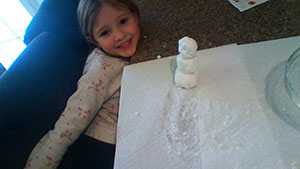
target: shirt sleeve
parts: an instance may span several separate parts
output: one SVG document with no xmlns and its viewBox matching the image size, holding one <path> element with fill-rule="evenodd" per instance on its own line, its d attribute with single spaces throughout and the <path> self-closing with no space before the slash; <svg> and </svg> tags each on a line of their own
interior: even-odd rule
<svg viewBox="0 0 300 169">
<path fill-rule="evenodd" d="M 109 92 L 107 88 L 110 84 L 112 78 L 117 76 L 120 72 L 116 71 L 106 71 L 106 64 L 98 60 L 92 64 L 92 66 L 89 65 L 89 69 L 85 70 L 85 74 L 79 79 L 78 84 L 78 88 L 76 92 L 70 97 L 68 101 L 65 109 L 59 118 L 55 125 L 54 129 L 49 131 L 39 142 L 35 147 L 31 153 L 26 164 L 25 169 L 33 168 L 36 169 L 52 169 L 57 168 L 63 156 L 67 149 L 80 135 L 85 130 L 92 120 L 103 103 L 109 97 Z"/>
</svg>

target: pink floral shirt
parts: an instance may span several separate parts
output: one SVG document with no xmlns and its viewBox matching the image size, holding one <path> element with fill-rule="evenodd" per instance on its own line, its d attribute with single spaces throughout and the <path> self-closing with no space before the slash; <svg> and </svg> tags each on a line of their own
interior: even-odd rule
<svg viewBox="0 0 300 169">
<path fill-rule="evenodd" d="M 38 143 L 34 148 L 28 159 L 25 169 L 52 169 L 57 168 L 63 156 L 71 144 L 85 131 L 85 134 L 98 140 L 109 143 L 115 144 L 118 111 L 118 107 L 120 92 L 120 87 L 123 68 L 129 63 L 121 59 L 111 57 L 107 55 L 99 49 L 97 47 L 88 57 L 82 76 L 78 82 L 78 89 L 69 99 L 65 109 L 56 123 L 54 129 L 49 131 Z"/>
</svg>

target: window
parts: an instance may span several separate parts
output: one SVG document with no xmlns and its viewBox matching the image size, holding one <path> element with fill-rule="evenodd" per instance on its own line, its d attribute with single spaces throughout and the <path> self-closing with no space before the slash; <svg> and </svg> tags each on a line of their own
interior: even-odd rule
<svg viewBox="0 0 300 169">
<path fill-rule="evenodd" d="M 40 6 L 40 4 L 41 4 L 43 0 L 19 0 L 25 8 L 30 14 L 32 16 L 34 16 Z"/>
<path fill-rule="evenodd" d="M 5 1 L 0 1 L 0 62 L 7 70 L 14 61 L 20 54 L 26 46 L 23 42 L 23 38 L 25 33 L 25 31 L 33 16 L 37 10 L 42 0 L 7 0 Z M 38 6 L 32 4 L 37 4 L 38 2 Z"/>
</svg>

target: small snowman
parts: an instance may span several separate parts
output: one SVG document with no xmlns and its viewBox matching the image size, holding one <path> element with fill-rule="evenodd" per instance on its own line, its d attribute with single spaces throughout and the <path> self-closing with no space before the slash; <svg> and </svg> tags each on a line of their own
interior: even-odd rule
<svg viewBox="0 0 300 169">
<path fill-rule="evenodd" d="M 179 53 L 176 58 L 177 66 L 175 72 L 175 78 L 174 80 L 176 85 L 180 87 L 188 89 L 191 88 L 195 87 L 197 83 L 198 72 L 197 71 L 197 65 L 196 52 L 198 47 L 196 42 L 194 39 L 187 37 L 183 37 L 185 38 L 180 39 L 178 43 L 179 44 L 178 49 Z"/>
</svg>

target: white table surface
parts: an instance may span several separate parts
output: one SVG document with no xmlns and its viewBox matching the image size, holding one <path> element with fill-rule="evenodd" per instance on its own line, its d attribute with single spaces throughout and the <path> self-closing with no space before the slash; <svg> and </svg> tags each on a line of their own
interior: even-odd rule
<svg viewBox="0 0 300 169">
<path fill-rule="evenodd" d="M 182 89 L 175 86 L 173 82 L 173 74 L 176 64 L 174 56 L 136 64 L 125 67 L 123 74 L 118 125 L 117 144 L 115 160 L 115 169 L 217 169 L 252 169 L 256 168 L 273 169 L 293 169 L 300 168 L 300 128 L 296 120 L 298 116 L 293 112 L 288 116 L 294 108 L 286 104 L 287 100 L 277 99 L 285 96 L 284 90 L 279 87 L 276 80 L 284 66 L 284 62 L 295 49 L 300 46 L 300 37 L 294 37 L 285 39 L 242 45 L 230 45 L 199 51 L 197 53 L 199 76 L 197 87 L 189 90 Z M 278 80 L 278 84 L 282 81 Z"/>
</svg>

